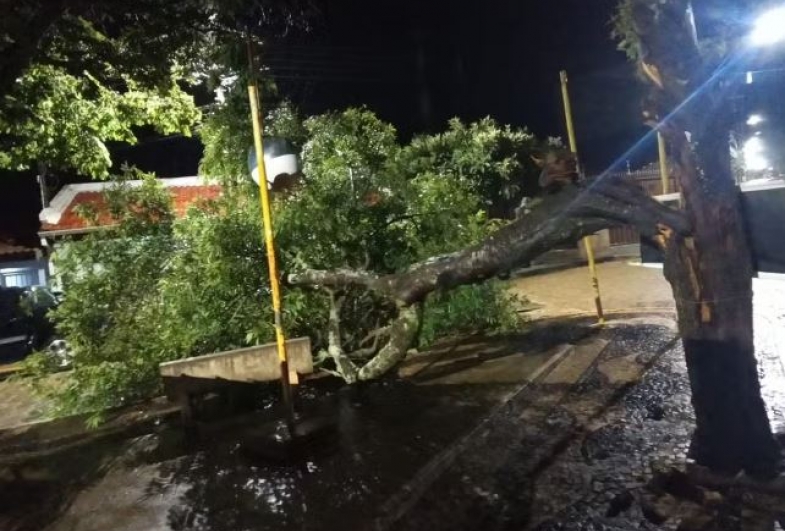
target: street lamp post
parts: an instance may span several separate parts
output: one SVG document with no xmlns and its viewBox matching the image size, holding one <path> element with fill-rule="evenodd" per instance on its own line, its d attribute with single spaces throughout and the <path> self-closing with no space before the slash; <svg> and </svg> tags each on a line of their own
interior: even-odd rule
<svg viewBox="0 0 785 531">
<path fill-rule="evenodd" d="M 271 150 L 264 150 L 259 87 L 256 75 L 257 70 L 250 37 L 247 41 L 250 76 L 248 90 L 254 144 L 253 149 L 255 157 L 256 175 L 255 179 L 258 185 L 265 245 L 274 318 L 274 325 L 282 388 L 286 424 L 291 437 L 295 436 L 295 416 L 285 334 L 283 326 L 283 315 L 281 291 L 278 266 L 276 258 L 269 187 L 264 153 Z M 275 181 L 276 173 L 271 173 L 271 181 Z M 272 143 L 271 148 L 275 147 Z"/>
</svg>

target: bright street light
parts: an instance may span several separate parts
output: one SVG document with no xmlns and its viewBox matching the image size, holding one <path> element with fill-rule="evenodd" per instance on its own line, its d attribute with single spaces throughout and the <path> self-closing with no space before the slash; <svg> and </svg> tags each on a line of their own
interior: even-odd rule
<svg viewBox="0 0 785 531">
<path fill-rule="evenodd" d="M 750 126 L 754 127 L 754 126 L 758 125 L 764 121 L 764 117 L 759 114 L 752 114 L 754 115 L 750 115 L 747 121 L 747 125 Z"/>
<path fill-rule="evenodd" d="M 785 5 L 766 12 L 759 16 L 755 24 L 755 26 L 750 36 L 751 43 L 755 46 L 765 46 L 772 45 L 785 40 Z"/>
<path fill-rule="evenodd" d="M 753 136 L 746 141 L 743 147 L 744 158 L 744 162 L 747 170 L 752 171 L 759 171 L 766 170 L 769 166 L 769 162 L 765 156 L 765 147 L 761 138 L 757 136 Z"/>
</svg>

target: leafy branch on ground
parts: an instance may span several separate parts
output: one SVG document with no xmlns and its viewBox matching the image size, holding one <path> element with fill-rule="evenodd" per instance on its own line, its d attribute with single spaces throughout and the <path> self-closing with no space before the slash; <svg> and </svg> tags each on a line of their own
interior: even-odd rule
<svg viewBox="0 0 785 531">
<path fill-rule="evenodd" d="M 107 408 L 140 400 L 160 392 L 157 366 L 160 362 L 272 341 L 273 331 L 256 187 L 246 178 L 225 186 L 222 198 L 193 207 L 184 218 L 175 219 L 167 192 L 152 177 L 129 169 L 105 195 L 114 220 L 113 227 L 62 244 L 54 260 L 66 298 L 55 315 L 60 331 L 69 339 L 75 353 L 74 368 L 66 385 L 51 389 L 60 412 L 90 411 L 99 414 Z M 499 126 L 489 118 L 474 124 L 453 123 L 444 135 L 422 136 L 405 146 L 398 142 L 396 131 L 364 108 L 312 117 L 298 125 L 294 110 L 283 109 L 273 115 L 270 128 L 300 134 L 305 177 L 301 187 L 275 200 L 276 236 L 283 270 L 292 272 L 313 268 L 359 267 L 379 275 L 390 275 L 435 254 L 451 253 L 481 241 L 507 222 L 489 218 L 488 209 L 505 209 L 533 190 L 524 183 L 535 180 L 538 171 L 528 156 L 533 150 L 548 147 L 527 132 Z M 378 357 L 390 342 L 390 329 L 385 325 L 400 312 L 393 302 L 369 289 L 341 289 L 340 334 L 331 336 L 332 292 L 308 287 L 285 288 L 285 326 L 289 336 L 310 335 L 318 352 L 328 349 L 334 339 L 343 351 L 357 353 L 366 363 Z M 446 335 L 516 329 L 522 324 L 517 301 L 507 295 L 503 282 L 493 282 L 441 292 L 427 300 L 411 346 L 426 346 Z M 215 164 L 244 168 L 246 151 L 222 153 L 233 160 L 223 163 L 216 149 Z M 32 357 L 26 365 L 39 376 L 48 372 L 40 357 Z M 144 186 L 128 187 L 124 181 L 143 178 Z M 324 369 L 338 370 L 332 357 L 324 361 Z"/>
</svg>

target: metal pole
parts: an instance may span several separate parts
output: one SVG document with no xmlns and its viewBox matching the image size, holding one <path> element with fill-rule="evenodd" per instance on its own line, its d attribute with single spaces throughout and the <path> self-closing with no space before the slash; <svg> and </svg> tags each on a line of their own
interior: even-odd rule
<svg viewBox="0 0 785 531">
<path fill-rule="evenodd" d="M 659 130 L 657 134 L 658 144 L 659 164 L 662 187 L 662 194 L 664 195 L 669 193 L 669 177 L 666 146 L 664 137 Z"/>
<path fill-rule="evenodd" d="M 590 237 L 588 236 L 583 239 L 586 251 L 589 271 L 591 278 L 592 287 L 594 294 L 596 312 L 599 324 L 605 324 L 604 316 L 593 247 Z M 568 79 L 566 71 L 561 71 L 560 76 L 562 95 L 570 150 L 578 161 L 578 151 L 568 87 Z M 580 172 L 580 164 L 578 167 Z"/>
<path fill-rule="evenodd" d="M 42 208 L 46 208 L 50 206 L 49 196 L 49 192 L 48 188 L 47 177 L 48 168 L 46 164 L 39 162 L 38 165 L 38 171 L 37 180 L 39 185 L 39 189 Z"/>
<path fill-rule="evenodd" d="M 254 145 L 258 167 L 259 189 L 263 226 L 263 232 L 266 250 L 274 316 L 274 322 L 278 356 L 280 366 L 283 397 L 287 425 L 292 435 L 294 433 L 295 419 L 285 339 L 282 320 L 281 297 L 278 270 L 275 251 L 271 209 L 267 184 L 267 179 L 263 155 L 262 127 L 260 111 L 260 99 L 250 40 L 248 42 L 249 62 L 251 67 L 248 91 L 251 110 L 251 118 L 253 129 Z"/>
</svg>

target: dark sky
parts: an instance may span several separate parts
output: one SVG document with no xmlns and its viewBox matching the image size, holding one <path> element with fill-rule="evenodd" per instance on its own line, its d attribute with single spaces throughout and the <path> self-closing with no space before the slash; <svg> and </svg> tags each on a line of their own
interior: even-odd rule
<svg viewBox="0 0 785 531">
<path fill-rule="evenodd" d="M 269 55 L 279 82 L 307 112 L 365 104 L 399 127 L 404 136 L 414 132 L 441 130 L 453 115 L 470 120 L 489 115 L 502 122 L 527 127 L 542 135 L 563 135 L 564 128 L 558 78 L 561 68 L 570 72 L 579 141 L 585 163 L 598 170 L 614 159 L 621 149 L 641 132 L 637 117 L 638 100 L 634 71 L 609 37 L 609 20 L 617 0 L 487 0 L 480 2 L 433 0 L 330 0 L 324 11 L 325 25 L 316 29 L 310 39 L 323 43 L 323 48 L 304 44 L 284 50 L 284 46 L 272 50 Z"/>
<path fill-rule="evenodd" d="M 404 139 L 416 133 L 442 130 L 454 115 L 469 121 L 489 115 L 501 122 L 528 127 L 539 135 L 565 136 L 558 77 L 560 69 L 569 70 L 581 158 L 592 171 L 600 171 L 645 132 L 636 119 L 639 97 L 633 69 L 610 39 L 608 21 L 617 0 L 486 0 L 482 2 L 461 0 L 324 0 L 322 15 L 311 32 L 270 47 L 265 54 L 281 89 L 308 114 L 364 104 L 397 126 Z M 6 176 L 0 199 L 0 237 L 9 232 L 21 240 L 34 243 L 39 206 L 34 176 Z M 162 176 L 191 175 L 196 173 L 199 150 L 193 143 L 160 141 L 116 153 L 149 170 L 155 170 Z M 653 161 L 653 150 L 647 148 L 632 164 Z"/>
</svg>

